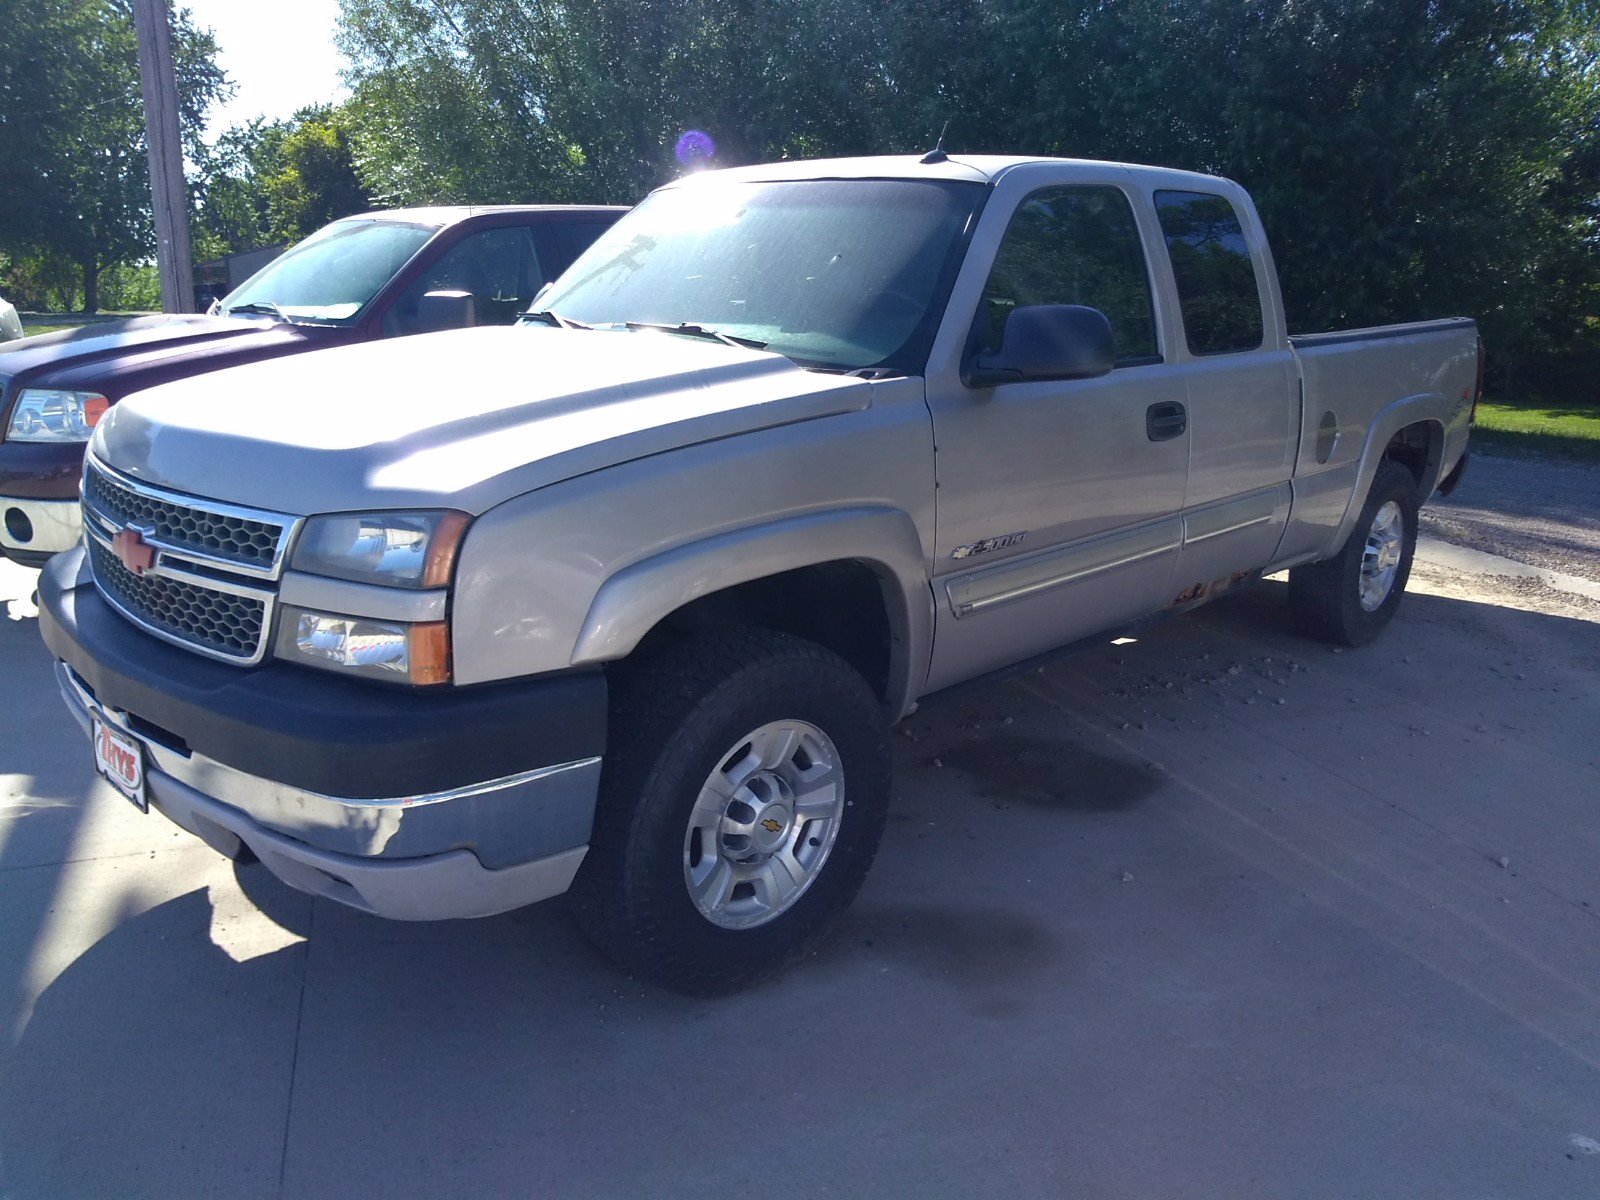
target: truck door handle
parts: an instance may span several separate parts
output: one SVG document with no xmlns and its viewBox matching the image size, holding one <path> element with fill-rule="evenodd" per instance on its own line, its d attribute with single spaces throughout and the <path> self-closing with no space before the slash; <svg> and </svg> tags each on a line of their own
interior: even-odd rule
<svg viewBox="0 0 1600 1200">
<path fill-rule="evenodd" d="M 1152 441 L 1160 441 L 1169 440 L 1180 436 L 1185 432 L 1187 421 L 1186 410 L 1183 404 L 1175 402 L 1161 402 L 1148 406 L 1146 420 L 1147 437 Z"/>
</svg>

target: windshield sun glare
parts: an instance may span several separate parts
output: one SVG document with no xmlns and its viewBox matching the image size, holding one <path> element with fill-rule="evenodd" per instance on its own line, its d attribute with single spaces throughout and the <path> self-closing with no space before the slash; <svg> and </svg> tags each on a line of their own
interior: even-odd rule
<svg viewBox="0 0 1600 1200">
<path fill-rule="evenodd" d="M 277 258 L 224 299 L 219 307 L 223 313 L 239 310 L 277 315 L 286 320 L 345 323 L 355 318 L 384 285 L 435 235 L 435 227 L 390 220 L 354 219 L 332 223 Z"/>
<path fill-rule="evenodd" d="M 963 233 L 984 192 L 980 184 L 929 180 L 868 179 L 753 182 L 695 181 L 657 191 L 603 235 L 538 301 L 538 307 L 590 326 L 694 326 L 727 338 L 759 343 L 805 364 L 845 370 L 875 367 L 920 372 L 936 318 L 942 311 Z"/>
</svg>

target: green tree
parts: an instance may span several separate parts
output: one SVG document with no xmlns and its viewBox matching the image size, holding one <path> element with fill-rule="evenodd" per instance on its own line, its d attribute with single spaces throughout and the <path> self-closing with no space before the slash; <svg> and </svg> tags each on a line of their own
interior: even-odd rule
<svg viewBox="0 0 1600 1200">
<path fill-rule="evenodd" d="M 356 171 L 344 111 L 330 106 L 309 106 L 285 122 L 260 119 L 227 129 L 205 153 L 200 173 L 198 224 L 204 256 L 213 257 L 281 242 L 295 242 L 333 220 L 374 206 Z"/>
<path fill-rule="evenodd" d="M 265 188 L 272 235 L 275 240 L 296 241 L 334 220 L 371 207 L 371 200 L 356 172 L 348 131 L 343 115 L 338 110 L 322 107 L 298 112 L 290 129 L 275 149 L 282 166 L 266 177 Z"/>
<path fill-rule="evenodd" d="M 582 3 L 523 0 L 341 0 L 341 37 L 356 88 L 351 111 L 358 166 L 369 185 L 388 201 L 632 200 L 683 169 L 675 154 L 680 137 L 689 130 L 708 130 L 717 146 L 715 164 L 877 149 L 891 139 L 879 122 L 888 85 L 880 55 L 882 20 L 867 0 L 586 0 Z"/>
<path fill-rule="evenodd" d="M 951 151 L 1057 154 L 1148 162 L 1230 175 L 1252 189 L 1274 244 L 1292 328 L 1303 329 L 1462 313 L 1479 316 L 1500 370 L 1546 371 L 1600 333 L 1600 6 L 1591 0 L 868 0 L 341 0 L 342 40 L 357 91 L 350 113 L 358 167 L 371 187 L 392 201 L 629 200 L 683 169 L 673 153 L 685 130 L 703 130 L 717 142 L 716 165 L 828 154 L 904 152 L 925 148 L 947 121 Z"/>
<path fill-rule="evenodd" d="M 530 7 L 515 0 L 440 0 L 341 0 L 341 45 L 351 62 L 356 93 L 349 107 L 356 161 L 364 182 L 385 204 L 487 202 L 517 196 L 559 201 L 578 198 L 571 147 L 563 144 L 539 111 L 548 59 L 534 51 L 538 33 Z"/>
<path fill-rule="evenodd" d="M 265 246 L 272 242 L 272 213 L 266 182 L 284 170 L 282 144 L 293 128 L 289 122 L 257 119 L 226 129 L 201 155 L 197 183 L 196 258 L 206 259 Z"/>
<path fill-rule="evenodd" d="M 84 311 L 97 310 L 100 274 L 107 266 L 142 258 L 153 251 L 148 168 L 136 39 L 128 0 L 33 0 L 7 4 L 0 30 L 0 160 L 0 248 L 18 258 L 73 264 L 80 276 Z M 206 109 L 227 90 L 226 79 L 215 64 L 216 47 L 209 33 L 196 28 L 185 9 L 173 13 L 173 47 L 182 132 L 191 157 L 197 154 Z"/>
</svg>

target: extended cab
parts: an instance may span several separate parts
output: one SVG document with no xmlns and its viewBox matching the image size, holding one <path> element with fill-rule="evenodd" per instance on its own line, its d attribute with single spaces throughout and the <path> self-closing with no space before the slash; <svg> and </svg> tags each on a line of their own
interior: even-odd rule
<svg viewBox="0 0 1600 1200">
<path fill-rule="evenodd" d="M 557 275 L 626 209 L 578 206 L 507 206 L 412 209 L 371 213 L 335 221 L 271 262 L 204 315 L 162 315 L 94 325 L 11 343 L 0 349 L 0 555 L 34 567 L 80 540 L 78 497 L 85 442 L 104 409 L 131 392 L 224 367 L 379 338 L 465 325 L 511 324 L 538 289 Z"/>
<path fill-rule="evenodd" d="M 1480 379 L 1478 333 L 1463 319 L 1291 338 L 1263 230 L 1243 188 L 1205 175 L 1108 162 L 940 156 L 796 163 L 696 175 L 661 189 L 607 232 L 539 298 L 523 327 L 444 333 L 258 366 L 158 388 L 114 409 L 94 432 L 84 484 L 86 546 L 51 563 L 41 583 L 43 631 L 100 770 L 125 792 L 232 856 L 256 855 L 291 885 L 393 918 L 489 915 L 567 891 L 587 933 L 629 968 L 690 993 L 725 991 L 768 973 L 807 949 L 856 893 L 875 853 L 889 802 L 888 728 L 931 693 L 1207 600 L 1267 572 L 1290 569 L 1289 600 L 1309 633 L 1354 645 L 1377 636 L 1402 600 L 1422 502 L 1463 463 Z"/>
</svg>

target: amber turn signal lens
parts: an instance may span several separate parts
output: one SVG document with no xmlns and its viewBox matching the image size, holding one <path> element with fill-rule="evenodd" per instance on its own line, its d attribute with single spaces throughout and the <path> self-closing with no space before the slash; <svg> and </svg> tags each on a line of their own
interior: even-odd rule
<svg viewBox="0 0 1600 1200">
<path fill-rule="evenodd" d="M 420 585 L 425 588 L 441 588 L 450 584 L 460 543 L 471 519 L 467 514 L 452 511 L 443 514 L 428 543 L 427 556 Z"/>
<path fill-rule="evenodd" d="M 448 622 L 429 622 L 409 626 L 408 662 L 410 682 L 417 685 L 449 684 L 452 678 L 452 670 Z"/>
</svg>

